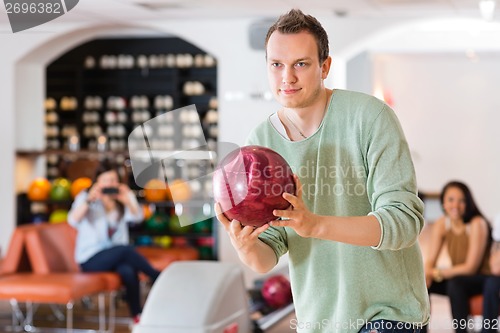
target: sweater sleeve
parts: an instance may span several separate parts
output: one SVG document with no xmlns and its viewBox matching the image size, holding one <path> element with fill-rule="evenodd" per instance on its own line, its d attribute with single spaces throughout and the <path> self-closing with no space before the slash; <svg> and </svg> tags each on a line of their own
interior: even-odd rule
<svg viewBox="0 0 500 333">
<path fill-rule="evenodd" d="M 372 124 L 366 144 L 366 166 L 368 171 L 367 190 L 372 209 L 371 215 L 375 216 L 379 221 L 382 233 L 379 245 L 373 248 L 381 250 L 396 250 L 412 246 L 417 241 L 418 236 L 424 225 L 423 212 L 423 204 L 417 195 L 416 176 L 408 145 L 396 115 L 388 106 L 384 105 L 381 111 Z"/>
<path fill-rule="evenodd" d="M 283 255 L 288 251 L 287 242 L 287 235 L 285 229 L 282 227 L 270 227 L 259 235 L 259 239 L 267 245 L 272 248 L 275 253 L 277 261 Z"/>
</svg>

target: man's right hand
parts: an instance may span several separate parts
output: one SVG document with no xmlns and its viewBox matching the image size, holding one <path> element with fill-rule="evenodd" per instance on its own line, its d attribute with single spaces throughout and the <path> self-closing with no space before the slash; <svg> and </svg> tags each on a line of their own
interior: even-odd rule
<svg viewBox="0 0 500 333">
<path fill-rule="evenodd" d="M 242 226 L 240 222 L 236 220 L 230 220 L 223 214 L 222 209 L 219 203 L 215 203 L 215 209 L 218 219 L 224 227 L 224 228 L 228 233 L 230 237 L 231 242 L 234 248 L 241 254 L 245 255 L 251 252 L 255 246 L 258 241 L 258 236 L 268 228 L 269 228 L 269 224 L 267 223 L 260 227 L 256 228 L 252 226 Z"/>
</svg>

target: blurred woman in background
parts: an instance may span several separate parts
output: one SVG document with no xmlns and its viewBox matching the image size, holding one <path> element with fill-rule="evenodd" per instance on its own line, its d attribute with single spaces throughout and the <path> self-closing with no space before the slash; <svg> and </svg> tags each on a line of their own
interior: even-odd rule
<svg viewBox="0 0 500 333">
<path fill-rule="evenodd" d="M 117 169 L 104 162 L 97 171 L 94 183 L 88 191 L 83 191 L 76 197 L 68 214 L 68 223 L 78 230 L 75 253 L 75 258 L 84 272 L 94 272 L 113 271 L 119 274 L 126 290 L 126 298 L 133 321 L 137 324 L 142 309 L 140 301 L 140 293 L 139 272 L 144 272 L 153 283 L 160 273 L 150 265 L 148 261 L 136 251 L 134 247 L 129 245 L 128 223 L 137 223 L 143 221 L 143 212 L 134 194 L 126 184 L 121 183 Z"/>
<path fill-rule="evenodd" d="M 491 241 L 491 228 L 477 206 L 468 187 L 463 182 L 453 181 L 445 185 L 440 195 L 440 199 L 444 215 L 435 222 L 432 229 L 428 259 L 425 264 L 426 281 L 429 293 L 434 293 L 448 296 L 450 300 L 452 315 L 457 332 L 467 332 L 467 320 L 469 313 L 469 298 L 474 295 L 482 294 L 487 275 L 490 273 L 488 260 L 489 248 Z M 451 266 L 445 268 L 437 266 L 438 257 L 445 243 L 449 254 Z"/>
</svg>

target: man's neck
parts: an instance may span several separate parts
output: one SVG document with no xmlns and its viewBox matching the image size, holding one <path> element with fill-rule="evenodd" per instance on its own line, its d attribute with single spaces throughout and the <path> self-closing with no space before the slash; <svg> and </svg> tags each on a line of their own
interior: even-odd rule
<svg viewBox="0 0 500 333">
<path fill-rule="evenodd" d="M 302 108 L 283 108 L 283 116 L 281 120 L 289 133 L 299 132 L 306 137 L 308 137 L 314 133 L 319 127 L 326 112 L 332 92 L 332 90 L 324 88 L 321 92 L 319 97 L 315 103 L 309 106 Z"/>
</svg>

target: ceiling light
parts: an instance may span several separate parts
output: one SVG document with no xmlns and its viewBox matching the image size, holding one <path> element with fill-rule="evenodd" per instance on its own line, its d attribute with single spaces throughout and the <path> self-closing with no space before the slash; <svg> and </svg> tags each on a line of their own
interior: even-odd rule
<svg viewBox="0 0 500 333">
<path fill-rule="evenodd" d="M 479 6 L 482 17 L 486 20 L 490 20 L 493 19 L 496 2 L 496 0 L 480 0 L 479 2 Z"/>
</svg>

